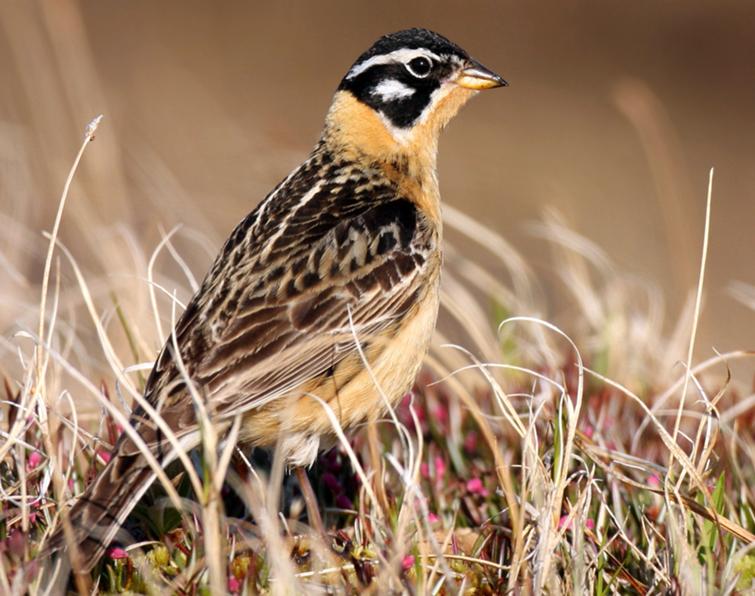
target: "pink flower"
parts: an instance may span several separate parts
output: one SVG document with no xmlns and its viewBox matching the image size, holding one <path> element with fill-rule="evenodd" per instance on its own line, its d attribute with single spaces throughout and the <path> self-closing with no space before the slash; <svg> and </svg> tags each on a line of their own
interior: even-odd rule
<svg viewBox="0 0 755 596">
<path fill-rule="evenodd" d="M 106 465 L 112 459 L 112 455 L 109 451 L 105 450 L 99 450 L 97 451 L 97 455 Z"/>
<path fill-rule="evenodd" d="M 445 475 L 446 467 L 445 461 L 441 456 L 436 456 L 433 461 L 434 467 L 434 477 L 436 481 L 441 479 Z M 420 464 L 420 472 L 423 478 L 429 479 L 431 475 L 430 465 L 426 462 Z"/>
<path fill-rule="evenodd" d="M 661 482 L 660 478 L 657 474 L 653 474 L 648 477 L 647 482 L 650 487 L 655 488 L 659 488 L 661 484 Z"/>
<path fill-rule="evenodd" d="M 433 466 L 435 474 L 430 474 L 430 464 L 423 462 L 419 465 L 419 472 L 423 478 L 429 478 L 432 476 L 436 481 L 442 479 L 446 472 L 446 461 L 437 454 L 433 460 Z"/>
<path fill-rule="evenodd" d="M 466 486 L 467 491 L 473 494 L 477 494 L 484 497 L 488 496 L 488 492 L 480 478 L 474 478 L 467 481 Z"/>
<path fill-rule="evenodd" d="M 415 558 L 414 556 L 410 554 L 405 556 L 402 561 L 402 570 L 407 571 L 413 567 L 415 563 Z"/>
<path fill-rule="evenodd" d="M 594 434 L 594 429 L 591 425 L 587 424 L 583 429 L 583 433 L 589 438 L 592 438 Z"/>
<path fill-rule="evenodd" d="M 429 466 L 427 462 L 422 462 L 420 466 L 420 472 L 422 477 L 425 478 L 429 478 L 430 476 L 429 470 Z"/>
<path fill-rule="evenodd" d="M 228 577 L 227 587 L 229 592 L 235 594 L 240 592 L 242 587 L 241 582 L 239 579 L 232 575 Z"/>
<path fill-rule="evenodd" d="M 439 521 L 439 516 L 434 513 L 430 512 L 428 515 L 428 522 L 431 524 L 435 523 Z"/>
<path fill-rule="evenodd" d="M 443 429 L 447 426 L 449 415 L 448 410 L 446 406 L 442 404 L 437 404 L 433 411 L 433 416 L 435 420 L 436 425 Z"/>
<path fill-rule="evenodd" d="M 28 473 L 36 469 L 43 461 L 43 457 L 41 453 L 37 451 L 33 451 L 29 456 L 26 463 L 26 469 Z"/>
<path fill-rule="evenodd" d="M 123 548 L 119 547 L 111 547 L 107 552 L 108 557 L 114 560 L 119 560 L 128 558 L 128 553 Z"/>
<path fill-rule="evenodd" d="M 469 454 L 473 454 L 477 452 L 478 434 L 474 431 L 470 431 L 465 437 L 463 443 L 464 450 Z"/>
<path fill-rule="evenodd" d="M 594 530 L 595 528 L 595 522 L 590 518 L 588 518 L 585 522 L 585 527 L 590 530 Z"/>
<path fill-rule="evenodd" d="M 442 457 L 436 456 L 434 460 L 436 478 L 441 479 L 445 474 L 446 469 L 446 465 L 445 461 Z"/>
</svg>

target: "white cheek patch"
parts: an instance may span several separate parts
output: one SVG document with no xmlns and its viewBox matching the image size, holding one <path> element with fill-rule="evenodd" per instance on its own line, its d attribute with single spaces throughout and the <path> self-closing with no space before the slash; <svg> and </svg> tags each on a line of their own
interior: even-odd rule
<svg viewBox="0 0 755 596">
<path fill-rule="evenodd" d="M 378 97 L 386 102 L 405 99 L 410 97 L 415 93 L 415 89 L 408 86 L 395 79 L 382 80 L 371 92 L 371 95 Z"/>
</svg>

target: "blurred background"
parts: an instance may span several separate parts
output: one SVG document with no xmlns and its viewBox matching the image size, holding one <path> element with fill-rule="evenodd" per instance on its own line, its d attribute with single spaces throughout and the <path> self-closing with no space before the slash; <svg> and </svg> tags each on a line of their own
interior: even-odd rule
<svg viewBox="0 0 755 596">
<path fill-rule="evenodd" d="M 697 281 L 709 168 L 716 167 L 705 305 L 698 344 L 698 353 L 755 347 L 755 313 L 732 297 L 731 282 L 755 283 L 755 3 L 735 0 L 668 2 L 390 2 L 181 2 L 48 0 L 0 3 L 0 294 L 4 363 L 15 358 L 10 338 L 20 325 L 33 325 L 39 302 L 37 288 L 47 247 L 41 231 L 51 229 L 59 195 L 87 122 L 100 112 L 106 116 L 76 176 L 62 224 L 61 239 L 88 273 L 93 295 L 107 298 L 114 284 L 144 303 L 144 278 L 118 272 L 146 269 L 146 259 L 165 233 L 178 224 L 185 226 L 175 240 L 191 269 L 200 277 L 229 231 L 282 178 L 305 157 L 318 136 L 333 91 L 353 60 L 381 34 L 410 26 L 430 27 L 449 37 L 510 82 L 508 88 L 480 94 L 449 127 L 441 142 L 439 167 L 443 200 L 501 233 L 525 258 L 544 289 L 549 317 L 563 317 L 565 309 L 547 244 L 530 229 L 548 207 L 560 210 L 570 227 L 599 246 L 621 271 L 660 287 L 665 296 L 669 322 L 676 318 Z M 80 293 L 72 293 L 60 308 L 73 310 Z M 63 263 L 64 281 L 74 277 Z"/>
</svg>

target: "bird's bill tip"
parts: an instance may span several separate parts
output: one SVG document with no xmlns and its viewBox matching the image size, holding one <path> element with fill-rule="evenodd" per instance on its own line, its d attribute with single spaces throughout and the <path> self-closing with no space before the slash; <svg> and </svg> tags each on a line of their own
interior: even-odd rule
<svg viewBox="0 0 755 596">
<path fill-rule="evenodd" d="M 474 90 L 482 90 L 506 86 L 509 84 L 499 75 L 475 61 L 471 61 L 460 73 L 455 82 L 461 87 Z"/>
</svg>

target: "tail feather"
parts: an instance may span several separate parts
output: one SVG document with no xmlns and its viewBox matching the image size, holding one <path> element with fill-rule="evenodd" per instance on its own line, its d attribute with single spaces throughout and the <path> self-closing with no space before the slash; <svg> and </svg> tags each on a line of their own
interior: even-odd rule
<svg viewBox="0 0 755 596">
<path fill-rule="evenodd" d="M 93 568 L 113 540 L 131 511 L 155 479 L 155 473 L 139 453 L 131 455 L 116 455 L 73 506 L 68 515 L 81 558 L 82 571 L 88 572 Z M 65 549 L 67 545 L 62 523 L 49 540 L 46 553 L 51 555 Z"/>
</svg>

